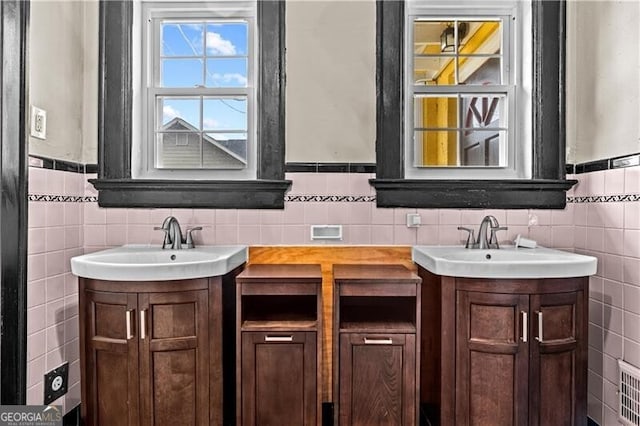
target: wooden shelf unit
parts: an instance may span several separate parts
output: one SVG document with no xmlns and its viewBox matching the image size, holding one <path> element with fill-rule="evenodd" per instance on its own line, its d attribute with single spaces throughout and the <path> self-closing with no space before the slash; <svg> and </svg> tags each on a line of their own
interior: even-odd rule
<svg viewBox="0 0 640 426">
<path fill-rule="evenodd" d="M 379 265 L 334 265 L 333 272 L 334 281 L 333 374 L 334 425 L 339 426 L 349 426 L 353 424 L 365 424 L 369 426 L 392 424 L 414 426 L 418 423 L 420 323 L 421 294 L 419 277 L 402 265 Z"/>
<path fill-rule="evenodd" d="M 257 426 L 263 424 L 285 424 L 305 426 L 321 426 L 322 292 L 322 278 L 320 265 L 251 264 L 236 278 L 236 394 L 237 426 Z"/>
</svg>

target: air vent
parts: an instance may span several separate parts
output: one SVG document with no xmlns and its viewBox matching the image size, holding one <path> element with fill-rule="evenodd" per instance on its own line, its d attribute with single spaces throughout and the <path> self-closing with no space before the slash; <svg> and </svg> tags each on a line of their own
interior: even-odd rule
<svg viewBox="0 0 640 426">
<path fill-rule="evenodd" d="M 311 240 L 342 240 L 342 225 L 311 225 Z"/>
<path fill-rule="evenodd" d="M 640 426 L 640 369 L 637 368 L 621 360 L 618 360 L 619 374 L 619 405 L 618 410 L 619 420 L 626 425 Z"/>
</svg>

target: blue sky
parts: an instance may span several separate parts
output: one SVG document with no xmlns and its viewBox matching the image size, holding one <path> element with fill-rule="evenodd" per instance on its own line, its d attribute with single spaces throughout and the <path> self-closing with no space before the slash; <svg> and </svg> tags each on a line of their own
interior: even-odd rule
<svg viewBox="0 0 640 426">
<path fill-rule="evenodd" d="M 164 21 L 162 25 L 161 70 L 163 87 L 196 87 L 202 85 L 206 87 L 246 87 L 247 81 L 248 24 L 244 22 L 178 22 Z M 176 117 L 182 118 L 196 127 L 214 131 L 227 130 L 247 130 L 247 104 L 244 98 L 205 99 L 203 103 L 203 123 L 200 123 L 199 113 L 200 103 L 199 99 L 171 98 L 164 98 L 160 101 L 163 112 L 163 124 Z"/>
</svg>

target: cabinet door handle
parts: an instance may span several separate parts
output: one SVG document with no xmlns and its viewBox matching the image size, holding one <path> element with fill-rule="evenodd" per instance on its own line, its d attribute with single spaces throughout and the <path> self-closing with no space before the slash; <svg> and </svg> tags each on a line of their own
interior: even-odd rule
<svg viewBox="0 0 640 426">
<path fill-rule="evenodd" d="M 146 337 L 146 310 L 141 310 L 140 313 L 140 337 L 143 341 Z"/>
<path fill-rule="evenodd" d="M 265 342 L 292 342 L 293 340 L 293 336 L 271 336 L 267 335 L 263 338 Z"/>
<path fill-rule="evenodd" d="M 538 324 L 538 336 L 535 338 L 538 342 L 543 343 L 543 313 L 540 311 L 536 311 L 537 318 Z"/>
<path fill-rule="evenodd" d="M 364 344 L 381 345 L 389 345 L 393 343 L 392 339 L 390 338 L 369 338 L 365 337 L 364 340 Z"/>
<path fill-rule="evenodd" d="M 528 316 L 527 312 L 523 311 L 521 311 L 522 319 L 522 323 L 521 338 L 522 342 L 526 343 L 528 339 Z"/>
<path fill-rule="evenodd" d="M 133 311 L 131 310 L 127 310 L 126 313 L 125 317 L 126 325 L 126 339 L 129 340 L 133 338 L 132 323 L 132 315 Z"/>
</svg>

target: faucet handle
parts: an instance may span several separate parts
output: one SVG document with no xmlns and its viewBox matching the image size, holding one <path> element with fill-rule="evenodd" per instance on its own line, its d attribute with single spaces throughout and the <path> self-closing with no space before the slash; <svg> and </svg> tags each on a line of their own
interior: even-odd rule
<svg viewBox="0 0 640 426">
<path fill-rule="evenodd" d="M 490 228 L 490 233 L 491 231 L 489 242 L 489 247 L 499 249 L 499 244 L 497 239 L 496 234 L 499 231 L 504 231 L 508 230 L 508 227 L 504 226 L 498 226 Z"/>
<path fill-rule="evenodd" d="M 202 226 L 196 226 L 198 227 L 187 228 L 185 232 L 186 232 L 186 239 L 185 244 L 187 249 L 194 248 L 193 238 L 192 235 L 192 231 L 201 230 L 203 229 Z"/>
<path fill-rule="evenodd" d="M 473 244 L 475 244 L 475 240 L 474 231 L 475 230 L 460 226 L 456 228 L 459 230 L 467 231 L 468 232 L 467 239 L 465 244 L 465 248 L 472 248 Z"/>
<path fill-rule="evenodd" d="M 164 237 L 162 247 L 162 249 L 164 249 L 172 244 L 171 239 L 169 235 L 169 229 L 164 227 L 157 227 L 157 226 L 153 228 L 155 230 L 164 231 Z"/>
</svg>

